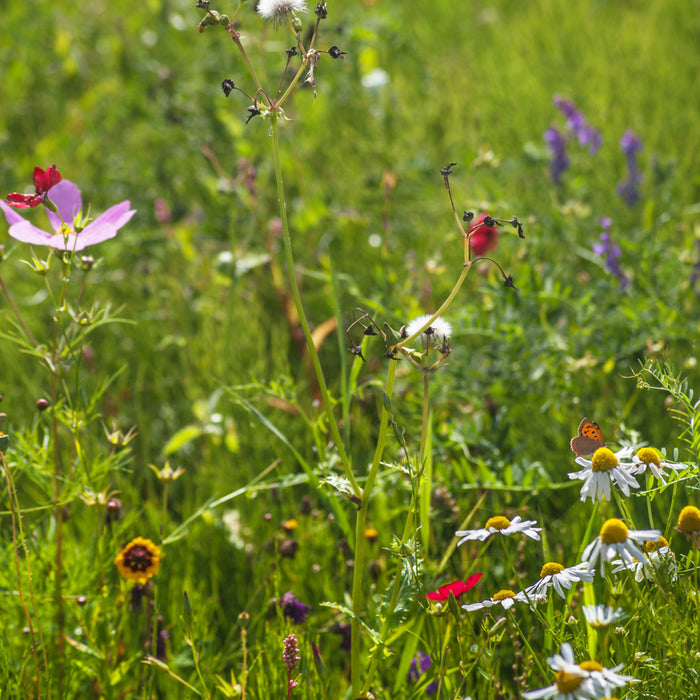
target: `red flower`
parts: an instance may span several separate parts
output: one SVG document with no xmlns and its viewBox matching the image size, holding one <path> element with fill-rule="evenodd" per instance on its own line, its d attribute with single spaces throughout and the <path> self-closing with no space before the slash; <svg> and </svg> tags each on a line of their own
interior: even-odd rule
<svg viewBox="0 0 700 700">
<path fill-rule="evenodd" d="M 471 575 L 464 581 L 458 580 L 440 587 L 437 591 L 429 593 L 425 597 L 430 600 L 443 602 L 448 600 L 450 593 L 456 598 L 475 586 L 482 576 L 482 573 Z"/>
<path fill-rule="evenodd" d="M 483 225 L 484 219 L 488 216 L 488 213 L 483 213 L 473 221 L 469 229 L 471 233 L 470 240 L 470 247 L 473 254 L 478 257 L 484 255 L 488 250 L 493 250 L 497 247 L 498 239 L 498 232 L 496 227 L 491 227 Z"/>
<path fill-rule="evenodd" d="M 5 200 L 8 204 L 16 208 L 34 208 L 43 202 L 49 190 L 56 184 L 61 181 L 62 177 L 54 164 L 45 171 L 39 167 L 35 167 L 33 175 L 33 180 L 35 188 L 35 194 L 10 193 Z"/>
</svg>

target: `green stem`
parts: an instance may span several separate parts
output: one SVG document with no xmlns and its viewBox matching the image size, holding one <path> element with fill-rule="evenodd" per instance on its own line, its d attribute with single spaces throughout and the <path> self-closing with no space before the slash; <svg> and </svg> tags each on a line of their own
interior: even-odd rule
<svg viewBox="0 0 700 700">
<path fill-rule="evenodd" d="M 0 277 L 0 286 L 17 319 L 25 333 L 37 350 L 41 347 L 38 342 L 27 326 L 19 310 L 11 297 L 2 277 Z"/>
<path fill-rule="evenodd" d="M 440 307 L 425 323 L 425 324 L 412 335 L 398 343 L 395 347 L 400 349 L 411 343 L 431 325 L 438 318 L 448 309 L 461 287 L 471 267 L 470 265 L 465 264 L 461 273 L 453 289 Z"/>
<path fill-rule="evenodd" d="M 365 574 L 364 568 L 365 550 L 365 539 L 364 535 L 371 492 L 378 472 L 386 440 L 389 420 L 389 412 L 387 405 L 392 395 L 397 362 L 390 361 L 384 392 L 384 402 L 381 414 L 379 431 L 373 461 L 365 485 L 361 506 L 357 513 L 356 527 L 355 548 L 352 589 L 352 604 L 355 617 L 352 621 L 351 650 L 351 681 L 353 698 L 358 698 L 361 684 L 360 670 L 361 638 L 361 627 L 359 619 L 363 611 Z"/>
<path fill-rule="evenodd" d="M 286 203 L 282 174 L 279 140 L 278 113 L 271 113 L 271 127 L 274 163 L 280 213 L 282 223 L 284 247 L 290 286 L 314 370 L 331 433 L 344 469 L 345 474 L 356 497 L 361 497 L 362 492 L 354 476 L 334 414 L 332 402 L 328 391 L 320 361 L 313 340 L 309 324 L 305 312 L 296 278 L 296 273 L 291 238 L 287 216 Z"/>
</svg>

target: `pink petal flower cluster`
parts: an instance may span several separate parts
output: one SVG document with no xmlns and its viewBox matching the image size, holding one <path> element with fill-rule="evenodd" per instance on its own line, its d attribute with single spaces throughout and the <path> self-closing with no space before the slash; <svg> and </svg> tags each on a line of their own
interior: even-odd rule
<svg viewBox="0 0 700 700">
<path fill-rule="evenodd" d="M 17 213 L 4 201 L 0 200 L 0 206 L 10 227 L 9 235 L 17 240 L 34 245 L 46 245 L 63 251 L 76 252 L 114 237 L 117 233 L 132 217 L 136 210 L 130 209 L 130 202 L 126 200 L 113 206 L 83 228 L 79 224 L 81 218 L 82 203 L 80 191 L 75 184 L 67 180 L 61 180 L 51 185 L 51 201 L 55 205 L 56 213 L 47 207 L 46 212 L 53 231 L 49 232 L 40 229 Z"/>
</svg>

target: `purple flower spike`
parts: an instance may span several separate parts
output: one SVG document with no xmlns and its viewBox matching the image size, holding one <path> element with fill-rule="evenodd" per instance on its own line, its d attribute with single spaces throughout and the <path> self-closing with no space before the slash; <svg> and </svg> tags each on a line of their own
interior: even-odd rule
<svg viewBox="0 0 700 700">
<path fill-rule="evenodd" d="M 605 258 L 605 266 L 609 273 L 613 275 L 618 279 L 621 289 L 625 289 L 629 286 L 630 280 L 623 272 L 619 265 L 618 261 L 621 255 L 620 248 L 613 242 L 609 232 L 612 223 L 611 219 L 606 217 L 600 219 L 600 224 L 604 231 L 600 235 L 601 243 L 593 243 L 593 250 L 595 254 Z"/>
<path fill-rule="evenodd" d="M 643 149 L 642 143 L 639 137 L 629 128 L 620 139 L 620 145 L 627 161 L 628 175 L 626 179 L 619 182 L 617 186 L 617 192 L 626 202 L 630 206 L 634 205 L 638 200 L 640 196 L 638 187 L 642 179 L 642 175 L 637 165 L 637 153 Z"/>
<path fill-rule="evenodd" d="M 554 127 L 549 127 L 544 134 L 544 139 L 552 153 L 551 173 L 552 181 L 556 184 L 560 184 L 562 172 L 567 169 L 569 165 L 569 161 L 566 152 L 566 138 L 559 130 Z"/>
<path fill-rule="evenodd" d="M 620 139 L 620 145 L 628 161 L 631 159 L 636 159 L 636 153 L 644 149 L 639 137 L 629 128 Z"/>
<path fill-rule="evenodd" d="M 33 245 L 46 245 L 63 251 L 74 252 L 80 251 L 88 246 L 97 244 L 116 236 L 118 232 L 132 217 L 136 211 L 129 208 L 131 203 L 126 200 L 110 208 L 96 219 L 82 227 L 82 203 L 80 191 L 73 182 L 62 180 L 51 189 L 51 199 L 57 209 L 57 213 L 47 209 L 47 213 L 53 232 L 47 232 L 35 226 L 15 212 L 4 201 L 0 200 L 0 206 L 10 227 L 9 235 L 19 241 Z"/>
<path fill-rule="evenodd" d="M 574 103 L 558 96 L 553 97 L 554 104 L 562 113 L 566 118 L 566 128 L 574 133 L 581 146 L 588 146 L 590 155 L 596 155 L 602 144 L 602 137 L 599 131 L 593 127 L 588 123 L 583 115 L 576 107 Z"/>
</svg>

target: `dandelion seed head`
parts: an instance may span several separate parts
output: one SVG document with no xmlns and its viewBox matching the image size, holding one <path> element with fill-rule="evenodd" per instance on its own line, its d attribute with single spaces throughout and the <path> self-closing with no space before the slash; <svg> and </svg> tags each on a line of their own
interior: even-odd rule
<svg viewBox="0 0 700 700">
<path fill-rule="evenodd" d="M 303 12 L 307 10 L 305 0 L 259 0 L 257 8 L 258 14 L 264 19 L 271 21 L 278 22 L 288 15 L 298 12 Z"/>
<path fill-rule="evenodd" d="M 441 318 L 437 318 L 421 333 L 425 337 L 431 335 L 441 341 L 450 338 L 452 334 L 452 328 L 450 323 Z M 414 319 L 407 325 L 406 330 L 407 336 L 410 337 L 419 331 L 430 319 L 432 315 L 424 314 Z"/>
</svg>

